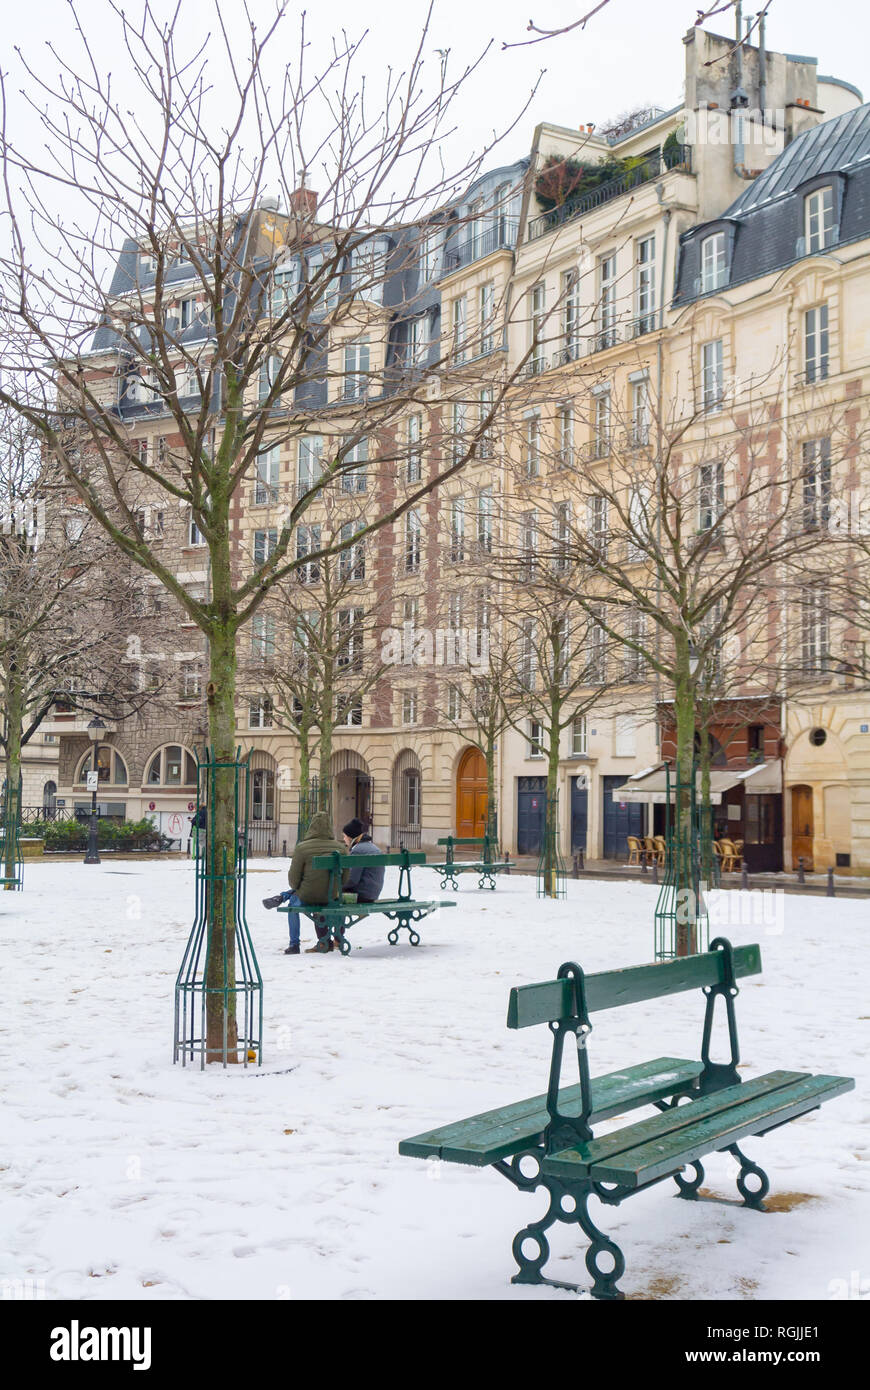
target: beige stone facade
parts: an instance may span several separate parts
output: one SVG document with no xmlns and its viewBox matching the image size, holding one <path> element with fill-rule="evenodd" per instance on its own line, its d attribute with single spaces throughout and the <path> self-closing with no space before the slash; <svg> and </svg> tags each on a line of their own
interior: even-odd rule
<svg viewBox="0 0 870 1390">
<path fill-rule="evenodd" d="M 859 439 L 866 414 L 870 355 L 870 234 L 823 254 L 792 252 L 788 265 L 755 270 L 711 293 L 673 295 L 691 229 L 712 225 L 797 136 L 830 118 L 848 119 L 860 100 L 847 83 L 820 82 L 808 61 L 767 53 L 767 106 L 785 112 L 777 146 L 764 146 L 763 127 L 742 126 L 743 150 L 697 133 L 728 101 L 735 74 L 727 40 L 692 30 L 686 41 L 688 107 L 655 113 L 616 139 L 541 123 L 534 132 L 528 161 L 480 177 L 456 209 L 465 237 L 431 271 L 445 365 L 432 373 L 427 401 L 372 432 L 364 459 L 366 482 L 357 495 L 312 505 L 304 523 L 325 526 L 365 516 L 367 498 L 389 501 L 409 485 L 411 456 L 419 454 L 422 477 L 441 469 L 466 421 L 482 417 L 506 373 L 517 374 L 496 426 L 465 469 L 421 505 L 416 543 L 404 518 L 378 532 L 367 549 L 356 598 L 349 588 L 341 602 L 373 613 L 364 659 L 377 662 L 387 630 L 436 633 L 458 626 L 479 633 L 487 584 L 487 528 L 510 528 L 528 510 L 583 505 L 569 466 L 575 451 L 596 460 L 605 392 L 612 432 L 601 467 L 643 450 L 652 470 L 660 443 L 651 426 L 699 389 L 702 344 L 721 343 L 720 373 L 733 387 L 728 411 L 688 428 L 681 448 L 694 468 L 718 449 L 734 452 L 741 400 L 766 409 L 767 465 L 789 470 L 796 442 L 832 427 Z M 335 824 L 363 812 L 380 844 L 433 843 L 457 829 L 459 778 L 473 736 L 448 710 L 457 670 L 439 659 L 434 635 L 428 664 L 392 663 L 365 689 L 360 711 L 334 730 L 330 766 L 313 769 L 331 782 Z M 870 873 L 870 701 L 858 691 L 829 687 L 804 696 L 801 683 L 786 701 L 783 810 L 785 867 L 792 865 L 792 788 L 812 788 L 812 862 Z M 564 852 L 582 848 L 589 857 L 624 854 L 624 824 L 612 815 L 614 786 L 662 756 L 656 706 L 673 693 L 643 672 L 626 685 L 615 675 L 612 690 L 563 733 L 559 764 L 560 839 Z M 108 740 L 123 760 L 126 780 L 105 785 L 104 798 L 133 816 L 150 813 L 177 827 L 194 798 L 184 758 L 203 742 L 202 699 L 193 698 L 160 727 L 119 730 Z M 254 756 L 256 849 L 277 851 L 296 842 L 301 762 L 296 735 L 257 704 L 255 651 L 244 632 L 244 691 L 238 714 L 238 744 Z M 277 450 L 267 489 L 253 482 L 240 498 L 234 538 L 240 570 L 301 489 L 312 452 L 353 427 L 332 387 L 321 417 L 311 411 Z M 533 737 L 523 727 L 506 729 L 497 742 L 497 788 L 501 845 L 513 854 L 533 846 L 543 771 Z M 548 156 L 594 164 L 617 155 L 642 171 L 567 216 L 548 215 L 536 201 L 534 182 Z M 392 316 L 382 304 L 364 303 L 329 341 L 330 374 L 338 382 L 349 346 L 365 341 L 367 372 L 383 373 Z M 84 798 L 76 775 L 87 749 L 85 730 L 55 724 L 61 743 L 58 793 L 71 804 Z M 825 305 L 825 379 L 806 383 L 805 315 Z M 781 635 L 768 635 L 772 659 L 746 690 L 760 697 L 789 682 Z M 175 540 L 184 582 L 208 584 L 201 547 Z M 157 751 L 181 748 L 181 781 L 152 780 Z M 855 449 L 843 448 L 833 490 L 855 486 L 860 471 Z M 741 71 L 748 91 L 759 79 L 758 49 L 746 47 Z M 149 447 L 158 448 L 159 423 L 149 425 Z M 541 466 L 528 466 L 531 436 Z M 654 828 L 649 808 L 640 830 Z M 280 640 L 270 660 L 284 660 Z"/>
</svg>

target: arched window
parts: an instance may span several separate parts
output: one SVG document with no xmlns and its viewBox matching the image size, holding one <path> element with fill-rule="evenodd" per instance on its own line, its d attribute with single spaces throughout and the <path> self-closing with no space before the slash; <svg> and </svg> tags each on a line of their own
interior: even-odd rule
<svg viewBox="0 0 870 1390">
<path fill-rule="evenodd" d="M 147 787 L 194 787 L 197 782 L 197 772 L 195 759 L 187 750 L 178 745 L 169 745 L 155 752 L 147 766 L 144 782 Z"/>
<path fill-rule="evenodd" d="M 49 780 L 44 784 L 42 796 L 42 802 L 43 818 L 48 819 L 53 818 L 56 808 L 56 801 L 57 785 L 53 780 Z"/>
<path fill-rule="evenodd" d="M 126 764 L 117 750 L 106 744 L 101 744 L 95 749 L 89 749 L 80 763 L 74 781 L 74 785 L 85 785 L 87 775 L 95 767 L 101 784 L 116 786 L 124 786 L 128 784 L 128 774 Z"/>
<path fill-rule="evenodd" d="M 252 771 L 251 778 L 251 821 L 255 823 L 274 821 L 274 802 L 275 780 L 274 772 L 265 768 L 257 768 Z"/>
<path fill-rule="evenodd" d="M 421 801 L 422 783 L 419 759 L 412 749 L 404 749 L 396 758 L 393 769 L 392 784 L 393 821 L 391 831 L 391 845 L 403 845 L 411 850 L 420 846 L 421 825 Z"/>
</svg>

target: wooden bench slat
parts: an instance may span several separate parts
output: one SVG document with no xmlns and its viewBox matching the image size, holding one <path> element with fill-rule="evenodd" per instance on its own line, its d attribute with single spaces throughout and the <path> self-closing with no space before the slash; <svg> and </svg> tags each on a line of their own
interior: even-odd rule
<svg viewBox="0 0 870 1390">
<path fill-rule="evenodd" d="M 455 902 L 448 900 L 433 900 L 429 901 L 412 899 L 386 900 L 373 903 L 348 904 L 338 904 L 322 907 L 315 905 L 301 905 L 291 910 L 300 912 L 304 915 L 315 915 L 327 918 L 340 917 L 348 915 L 360 916 L 371 915 L 388 911 L 416 909 L 430 909 L 456 906 Z"/>
<path fill-rule="evenodd" d="M 724 977 L 725 960 L 723 952 L 715 951 L 675 960 L 585 976 L 586 1000 L 591 1013 L 720 983 Z M 569 1017 L 571 1013 L 572 987 L 570 980 L 565 979 L 512 988 L 510 996 L 507 1023 L 509 1028 L 522 1028 Z M 734 977 L 743 977 L 761 972 L 761 953 L 758 944 L 733 948 Z"/>
<path fill-rule="evenodd" d="M 577 1159 L 588 1167 L 614 1159 L 620 1154 L 646 1143 L 676 1135 L 683 1129 L 703 1118 L 719 1114 L 744 1101 L 771 1094 L 785 1086 L 806 1078 L 810 1073 L 777 1070 L 738 1085 L 727 1087 L 669 1111 L 577 1146 Z M 575 1170 L 575 1161 L 572 1157 L 572 1170 Z"/>
<path fill-rule="evenodd" d="M 704 1101 L 693 1102 L 683 1108 L 686 1124 L 676 1132 L 623 1151 L 612 1158 L 589 1164 L 581 1153 L 588 1145 L 565 1151 L 544 1160 L 543 1169 L 548 1175 L 564 1178 L 590 1177 L 593 1181 L 613 1182 L 633 1188 L 669 1175 L 684 1165 L 735 1144 L 742 1138 L 762 1133 L 819 1106 L 826 1101 L 855 1088 L 852 1078 L 803 1075 L 800 1079 L 766 1094 L 735 1101 L 713 1114 L 699 1115 Z M 728 1095 L 722 1091 L 706 1100 Z M 728 1092 L 743 1091 L 741 1087 L 728 1088 Z"/>
<path fill-rule="evenodd" d="M 437 844 L 446 846 L 450 844 L 462 846 L 467 845 L 471 845 L 486 844 L 485 837 L 446 837 L 437 839 Z"/>
<path fill-rule="evenodd" d="M 540 1142 L 549 1118 L 544 1094 L 449 1124 L 401 1142 L 398 1151 L 405 1156 L 432 1157 L 473 1166 L 485 1166 Z M 599 1121 L 633 1108 L 665 1098 L 690 1086 L 703 1068 L 699 1061 L 663 1057 L 595 1078 L 592 1083 L 594 1109 L 592 1120 Z M 576 1085 L 560 1090 L 560 1108 L 566 1113 L 579 1113 L 581 1102 L 580 1086 Z"/>
</svg>

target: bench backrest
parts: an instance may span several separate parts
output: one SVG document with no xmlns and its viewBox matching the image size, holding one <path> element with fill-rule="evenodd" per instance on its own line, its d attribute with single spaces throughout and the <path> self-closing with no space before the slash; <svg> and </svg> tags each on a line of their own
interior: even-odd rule
<svg viewBox="0 0 870 1390">
<path fill-rule="evenodd" d="M 469 845 L 484 845 L 486 842 L 486 837 L 446 837 L 437 839 L 438 846 L 451 844 L 460 846 Z"/>
<path fill-rule="evenodd" d="M 656 963 L 585 976 L 586 1003 L 590 1013 L 707 986 L 723 985 L 725 979 L 726 957 L 723 951 L 712 951 L 668 962 Z M 507 1026 L 515 1029 L 574 1018 L 574 986 L 570 977 L 541 983 L 513 988 L 510 993 Z M 749 945 L 732 949 L 734 977 L 742 977 L 761 973 L 761 954 L 759 945 Z"/>
<path fill-rule="evenodd" d="M 702 1069 L 697 1082 L 701 1094 L 741 1082 L 738 1072 L 739 1054 L 734 1007 L 737 978 L 761 973 L 761 954 L 758 944 L 733 948 L 725 938 L 715 938 L 708 952 L 684 958 L 587 976 L 576 963 L 564 963 L 556 980 L 511 989 L 507 1025 L 513 1029 L 548 1023 L 553 1034 L 547 1105 L 550 1121 L 544 1134 L 547 1153 L 592 1137 L 590 1118 L 593 1108 L 587 1041 L 591 1026 L 589 1014 L 702 987 L 707 993 L 701 1052 Z M 581 1113 L 562 1113 L 559 1103 L 564 1042 L 569 1034 L 574 1034 L 581 1091 Z M 729 1063 L 715 1063 L 709 1056 L 715 1005 L 720 997 L 725 1002 L 731 1053 Z"/>
<path fill-rule="evenodd" d="M 344 855 L 334 851 L 328 854 L 315 856 L 311 862 L 314 868 L 327 870 L 335 868 L 341 870 L 361 867 L 383 867 L 425 864 L 426 860 L 426 853 L 404 851 L 392 854 L 364 855 Z"/>
<path fill-rule="evenodd" d="M 325 855 L 314 856 L 311 862 L 314 868 L 328 870 L 330 875 L 328 897 L 330 902 L 340 898 L 343 873 L 351 869 L 371 867 L 389 867 L 396 866 L 400 867 L 398 894 L 400 900 L 409 901 L 411 897 L 410 867 L 426 863 L 426 857 L 424 852 L 411 852 L 404 849 L 395 854 L 341 854 L 335 851 Z"/>
</svg>

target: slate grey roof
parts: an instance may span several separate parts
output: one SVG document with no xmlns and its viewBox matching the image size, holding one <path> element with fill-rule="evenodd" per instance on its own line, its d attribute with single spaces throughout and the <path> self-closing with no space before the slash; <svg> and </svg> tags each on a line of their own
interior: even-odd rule
<svg viewBox="0 0 870 1390">
<path fill-rule="evenodd" d="M 758 176 L 726 211 L 724 217 L 735 218 L 786 195 L 813 177 L 832 171 L 847 171 L 870 160 L 870 102 L 823 123 L 797 137 L 773 162 L 767 170 Z"/>
<path fill-rule="evenodd" d="M 719 290 L 757 279 L 821 252 L 809 252 L 806 248 L 804 198 L 815 187 L 830 184 L 835 205 L 832 250 L 870 237 L 870 104 L 866 104 L 818 126 L 796 139 L 741 194 L 719 218 L 694 226 L 681 234 L 673 305 L 677 307 Z M 702 243 L 713 231 L 726 233 L 726 281 L 714 289 L 703 291 L 701 276 Z"/>
</svg>

